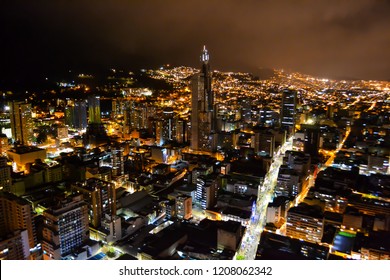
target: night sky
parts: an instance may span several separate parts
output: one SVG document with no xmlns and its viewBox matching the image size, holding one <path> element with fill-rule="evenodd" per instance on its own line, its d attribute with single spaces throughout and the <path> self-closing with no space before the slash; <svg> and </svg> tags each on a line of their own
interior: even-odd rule
<svg viewBox="0 0 390 280">
<path fill-rule="evenodd" d="M 209 48 L 213 69 L 237 71 L 252 71 L 258 68 L 275 68 L 332 78 L 390 79 L 390 1 L 361 0 L 341 1 L 326 0 L 322 1 L 263 1 L 199 0 L 195 1 L 173 0 L 105 0 L 37 0 L 31 1 L 3 0 L 0 5 L 0 74 L 4 77 L 72 70 L 92 70 L 118 67 L 126 69 L 149 68 L 167 64 L 199 67 L 199 55 L 204 43 Z"/>
</svg>

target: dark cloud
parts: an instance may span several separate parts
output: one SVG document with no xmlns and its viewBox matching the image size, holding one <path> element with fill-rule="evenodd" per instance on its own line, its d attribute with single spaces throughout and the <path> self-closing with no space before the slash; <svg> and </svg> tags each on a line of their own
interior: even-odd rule
<svg viewBox="0 0 390 280">
<path fill-rule="evenodd" d="M 213 68 L 240 71 L 260 67 L 275 67 L 322 76 L 337 77 L 351 77 L 373 79 L 390 79 L 390 35 L 389 1 L 356 0 L 352 1 L 263 1 L 201 0 L 195 1 L 163 0 L 145 1 L 113 0 L 107 1 L 67 0 L 4 1 L 0 6 L 0 44 L 2 60 L 1 71 L 29 69 L 52 69 L 108 67 L 117 66 L 129 68 L 152 67 L 167 63 L 178 65 L 198 66 L 199 51 L 205 43 L 210 50 Z"/>
</svg>

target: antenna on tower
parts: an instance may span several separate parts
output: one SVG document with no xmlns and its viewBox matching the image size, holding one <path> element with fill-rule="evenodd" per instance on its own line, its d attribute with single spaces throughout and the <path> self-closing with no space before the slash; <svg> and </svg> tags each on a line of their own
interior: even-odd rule
<svg viewBox="0 0 390 280">
<path fill-rule="evenodd" d="M 209 59 L 209 57 L 208 50 L 207 50 L 205 45 L 204 44 L 201 56 L 201 61 L 204 63 L 208 63 Z"/>
</svg>

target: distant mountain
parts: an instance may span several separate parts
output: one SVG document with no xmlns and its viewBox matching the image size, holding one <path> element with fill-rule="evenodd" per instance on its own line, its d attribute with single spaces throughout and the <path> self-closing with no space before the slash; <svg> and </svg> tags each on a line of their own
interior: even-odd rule
<svg viewBox="0 0 390 280">
<path fill-rule="evenodd" d="M 241 69 L 241 72 L 246 72 L 251 74 L 255 77 L 261 80 L 266 80 L 272 78 L 276 73 L 274 69 L 265 67 L 260 67 L 254 68 L 254 67 L 252 68 L 245 68 Z"/>
</svg>

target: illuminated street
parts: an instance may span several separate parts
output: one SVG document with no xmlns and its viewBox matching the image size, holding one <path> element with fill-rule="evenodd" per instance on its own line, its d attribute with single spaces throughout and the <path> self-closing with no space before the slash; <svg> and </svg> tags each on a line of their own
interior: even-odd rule
<svg viewBox="0 0 390 280">
<path fill-rule="evenodd" d="M 285 152 L 292 149 L 292 137 L 285 142 L 283 146 L 278 149 L 273 158 L 273 161 L 267 174 L 266 175 L 263 183 L 260 187 L 258 193 L 258 199 L 256 205 L 255 213 L 252 213 L 252 218 L 249 225 L 246 230 L 242 240 L 241 245 L 236 255 L 237 259 L 253 260 L 256 256 L 257 247 L 259 243 L 261 235 L 265 225 L 266 215 L 268 203 L 270 202 L 276 185 L 279 169 L 282 164 Z"/>
</svg>

